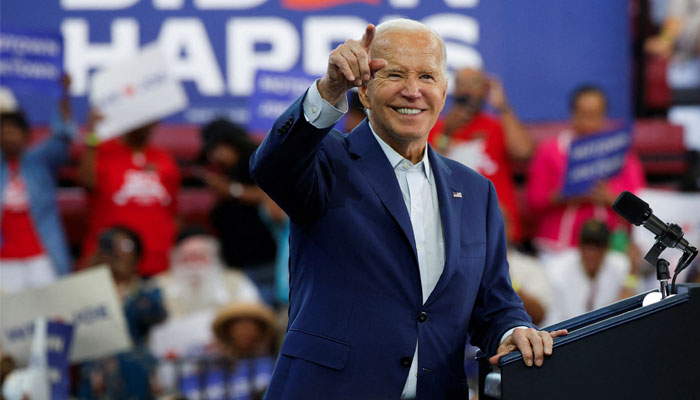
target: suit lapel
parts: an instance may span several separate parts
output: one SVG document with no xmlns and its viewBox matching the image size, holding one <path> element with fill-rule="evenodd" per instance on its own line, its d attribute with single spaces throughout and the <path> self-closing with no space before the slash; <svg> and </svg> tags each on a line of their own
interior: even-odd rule
<svg viewBox="0 0 700 400">
<path fill-rule="evenodd" d="M 435 300 L 445 288 L 449 282 L 458 264 L 460 249 L 460 215 L 462 203 L 461 190 L 463 189 L 451 178 L 452 172 L 451 168 L 447 165 L 441 157 L 435 153 L 433 149 L 429 148 L 428 154 L 436 183 L 437 192 L 445 245 L 445 265 L 442 273 L 435 288 L 430 295 L 426 305 Z"/>
<path fill-rule="evenodd" d="M 401 229 L 412 250 L 417 263 L 415 239 L 410 220 L 395 173 L 386 156 L 374 137 L 366 119 L 347 136 L 350 147 L 350 153 L 356 157 L 356 163 L 365 178 L 398 225 Z"/>
</svg>

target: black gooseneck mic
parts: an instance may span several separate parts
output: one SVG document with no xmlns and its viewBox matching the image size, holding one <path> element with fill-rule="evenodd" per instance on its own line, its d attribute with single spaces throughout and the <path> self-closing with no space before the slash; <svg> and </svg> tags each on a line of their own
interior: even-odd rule
<svg viewBox="0 0 700 400">
<path fill-rule="evenodd" d="M 632 224 L 645 227 L 655 235 L 656 243 L 645 256 L 645 260 L 657 268 L 657 277 L 661 282 L 661 295 L 666 298 L 667 282 L 670 277 L 668 271 L 668 261 L 659 258 L 662 251 L 669 247 L 676 248 L 684 252 L 678 263 L 673 277 L 671 293 L 675 293 L 675 282 L 678 274 L 687 267 L 699 251 L 684 238 L 681 227 L 676 224 L 667 224 L 654 215 L 652 210 L 646 202 L 628 191 L 623 191 L 615 201 L 612 207 L 616 212 Z"/>
</svg>

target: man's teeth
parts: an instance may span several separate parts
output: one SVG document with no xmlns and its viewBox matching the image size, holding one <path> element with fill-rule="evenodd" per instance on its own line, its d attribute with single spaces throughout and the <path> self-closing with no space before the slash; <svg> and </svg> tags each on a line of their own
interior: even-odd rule
<svg viewBox="0 0 700 400">
<path fill-rule="evenodd" d="M 404 114 L 416 114 L 420 112 L 422 111 L 420 109 L 402 108 L 398 108 L 396 109 L 399 113 Z"/>
</svg>

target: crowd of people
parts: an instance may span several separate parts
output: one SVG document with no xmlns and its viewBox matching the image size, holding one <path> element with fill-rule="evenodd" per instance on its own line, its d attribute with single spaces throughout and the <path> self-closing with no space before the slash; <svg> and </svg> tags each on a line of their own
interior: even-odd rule
<svg viewBox="0 0 700 400">
<path fill-rule="evenodd" d="M 289 294 L 289 217 L 254 183 L 248 165 L 257 145 L 256 139 L 234 122 L 218 118 L 202 127 L 198 179 L 217 197 L 207 226 L 182 226 L 177 214 L 178 193 L 183 183 L 177 159 L 151 143 L 155 122 L 101 143 L 93 131 L 100 118 L 97 110 L 90 113 L 80 135 L 67 95 L 70 79 L 64 79 L 65 96 L 60 101 L 47 139 L 30 147 L 31 125 L 15 101 L 3 99 L 0 121 L 0 209 L 0 294 L 10 294 L 46 286 L 76 271 L 103 265 L 110 269 L 133 343 L 131 350 L 76 366 L 73 392 L 80 398 L 150 398 L 161 395 L 192 399 L 203 398 L 260 399 L 272 375 L 274 357 L 284 333 Z M 554 137 L 537 143 L 509 103 L 503 82 L 485 72 L 470 67 L 456 71 L 452 103 L 430 133 L 429 142 L 433 149 L 479 172 L 494 183 L 505 224 L 511 282 L 536 326 L 543 327 L 584 313 L 649 289 L 641 283 L 651 270 L 643 266 L 641 253 L 630 237 L 630 226 L 610 209 L 620 191 L 636 192 L 647 185 L 643 165 L 631 148 L 619 172 L 592 185 L 587 192 L 571 196 L 563 192 L 569 149 L 574 140 L 602 133 L 609 127 L 606 92 L 594 84 L 580 84 L 569 98 L 570 126 Z M 86 140 L 80 159 L 79 180 L 90 202 L 85 218 L 88 228 L 77 257 L 71 257 L 56 200 L 58 171 L 70 156 L 70 146 L 74 140 Z M 677 5 L 659 36 L 648 41 L 648 52 L 669 57 L 675 39 L 698 60 L 697 34 L 694 51 L 678 27 L 681 7 Z M 159 347 L 157 339 L 175 334 L 178 324 L 199 331 L 187 346 Z M 350 113 L 343 128 L 347 133 L 365 117 L 356 93 L 351 95 Z M 515 183 L 513 162 L 528 162 L 525 184 Z M 3 354 L 3 378 L 11 368 L 12 360 Z M 687 279 L 700 282 L 697 261 Z"/>
</svg>

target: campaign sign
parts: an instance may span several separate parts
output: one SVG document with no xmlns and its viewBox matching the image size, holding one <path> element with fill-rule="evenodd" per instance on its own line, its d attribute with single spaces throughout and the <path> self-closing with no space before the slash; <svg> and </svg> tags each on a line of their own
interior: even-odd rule
<svg viewBox="0 0 700 400">
<path fill-rule="evenodd" d="M 258 357 L 260 358 L 244 359 L 238 360 L 234 369 L 231 374 L 229 385 L 229 397 L 233 400 L 246 400 L 251 398 L 255 394 L 264 393 L 271 379 L 274 366 L 274 360 L 270 357 Z"/>
<path fill-rule="evenodd" d="M 48 388 L 51 400 L 61 400 L 69 398 L 69 385 L 70 381 L 68 355 L 71 346 L 72 340 L 73 329 L 72 325 L 61 323 L 53 320 L 49 320 L 43 317 L 39 317 L 35 322 L 35 329 L 29 368 L 34 368 L 42 370 L 48 384 Z"/>
<path fill-rule="evenodd" d="M 596 182 L 614 176 L 620 171 L 631 143 L 631 127 L 628 123 L 624 128 L 574 139 L 570 145 L 569 155 L 564 187 L 562 191 L 563 196 L 568 197 L 587 193 Z"/>
<path fill-rule="evenodd" d="M 161 358 L 165 358 L 174 355 L 179 357 L 197 355 L 201 353 L 206 346 L 214 341 L 214 337 L 210 328 L 215 318 L 215 309 L 199 311 L 183 317 L 169 319 L 153 328 L 150 333 L 149 347 L 154 356 Z"/>
<path fill-rule="evenodd" d="M 92 79 L 90 102 L 104 118 L 96 127 L 96 133 L 102 141 L 167 117 L 186 108 L 188 101 L 182 85 L 170 75 L 161 48 L 156 44 L 151 44 L 143 49 L 138 55 L 95 73 Z"/>
<path fill-rule="evenodd" d="M 4 27 L 0 29 L 0 81 L 2 85 L 8 87 L 15 92 L 33 95 L 53 95 L 57 96 L 61 94 L 61 87 L 60 80 L 63 70 L 63 40 L 61 34 L 57 31 L 53 33 L 44 33 L 9 29 Z"/>
<path fill-rule="evenodd" d="M 33 324 L 33 336 L 31 344 L 30 363 L 27 368 L 14 370 L 7 378 L 3 388 L 3 395 L 8 399 L 22 399 L 26 398 L 39 399 L 65 400 L 69 398 L 69 388 L 70 378 L 69 373 L 68 354 L 71 344 L 73 330 L 72 326 L 42 317 L 37 317 Z"/>
<path fill-rule="evenodd" d="M 72 325 L 60 323 L 55 321 L 48 321 L 47 326 L 47 346 L 46 350 L 49 376 L 50 387 L 52 399 L 68 399 L 70 387 L 69 365 L 68 356 L 72 341 L 73 328 Z"/>
<path fill-rule="evenodd" d="M 298 97 L 302 95 L 318 77 L 306 74 L 299 70 L 293 70 L 289 72 L 260 71 L 256 74 L 255 85 L 255 95 L 251 97 L 250 104 L 250 117 L 248 125 L 248 129 L 252 132 L 263 133 L 268 132 L 274 122 Z"/>
<path fill-rule="evenodd" d="M 20 365 L 27 365 L 34 331 L 34 322 L 37 317 L 55 318 L 73 325 L 74 329 L 73 344 L 70 348 L 69 357 L 70 362 L 78 362 L 105 356 L 129 349 L 131 345 L 123 311 L 119 302 L 111 274 L 106 267 L 98 267 L 70 275 L 47 287 L 28 290 L 19 293 L 0 296 L 1 311 L 0 316 L 0 340 L 4 351 L 11 355 Z"/>
</svg>

